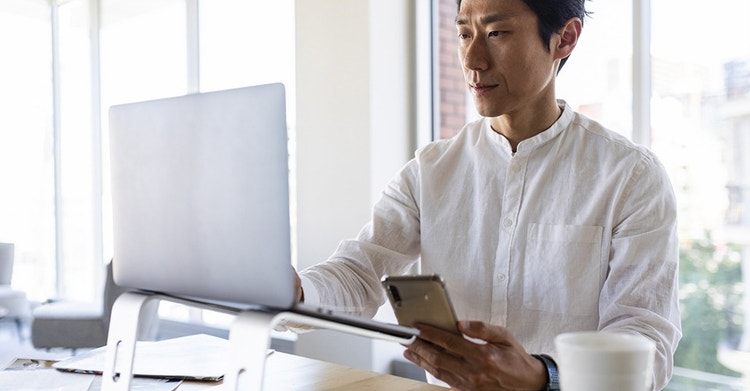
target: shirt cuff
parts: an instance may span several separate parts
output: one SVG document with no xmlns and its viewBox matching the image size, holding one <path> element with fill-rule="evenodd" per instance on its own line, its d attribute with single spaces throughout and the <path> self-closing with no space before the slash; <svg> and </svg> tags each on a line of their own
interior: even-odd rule
<svg viewBox="0 0 750 391">
<path fill-rule="evenodd" d="M 303 290 L 304 298 L 304 303 L 309 305 L 318 306 L 320 303 L 320 298 L 316 288 L 311 280 L 307 278 L 303 275 L 300 275 L 301 285 Z"/>
</svg>

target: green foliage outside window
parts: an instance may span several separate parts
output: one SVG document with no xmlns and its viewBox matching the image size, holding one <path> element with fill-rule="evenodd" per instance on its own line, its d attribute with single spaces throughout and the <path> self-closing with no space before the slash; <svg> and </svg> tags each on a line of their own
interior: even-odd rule
<svg viewBox="0 0 750 391">
<path fill-rule="evenodd" d="M 717 245 L 712 239 L 709 232 L 703 239 L 684 244 L 680 250 L 680 290 L 683 336 L 675 355 L 675 366 L 731 376 L 741 375 L 723 366 L 717 358 L 719 344 L 736 348 L 742 335 L 743 315 L 741 311 L 741 304 L 743 291 L 741 247 L 736 245 Z"/>
</svg>

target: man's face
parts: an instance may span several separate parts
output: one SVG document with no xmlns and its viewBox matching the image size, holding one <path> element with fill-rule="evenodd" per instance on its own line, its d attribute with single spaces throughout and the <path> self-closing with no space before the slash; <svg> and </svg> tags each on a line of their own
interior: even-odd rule
<svg viewBox="0 0 750 391">
<path fill-rule="evenodd" d="M 458 36 L 458 52 L 467 85 L 474 98 L 478 112 L 484 117 L 496 117 L 546 102 L 550 96 L 554 99 L 554 80 L 557 63 L 540 38 L 537 18 L 533 11 L 521 0 L 463 0 L 456 21 Z"/>
</svg>

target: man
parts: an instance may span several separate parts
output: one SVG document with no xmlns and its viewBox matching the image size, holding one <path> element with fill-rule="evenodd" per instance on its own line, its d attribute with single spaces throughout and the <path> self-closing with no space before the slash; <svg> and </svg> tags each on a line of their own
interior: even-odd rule
<svg viewBox="0 0 750 391">
<path fill-rule="evenodd" d="M 444 276 L 458 314 L 460 331 L 474 341 L 428 326 L 420 326 L 420 338 L 408 347 L 403 355 L 435 377 L 460 390 L 532 390 L 557 389 L 553 337 L 568 331 L 601 330 L 640 334 L 656 342 L 657 349 L 653 387 L 661 390 L 671 377 L 673 354 L 681 335 L 677 287 L 677 248 L 675 199 L 664 168 L 650 150 L 637 146 L 578 113 L 555 97 L 555 75 L 576 46 L 586 12 L 582 0 L 460 0 L 456 22 L 460 58 L 466 83 L 483 118 L 467 125 L 454 139 L 436 141 L 417 152 L 415 156 L 389 184 L 373 210 L 372 220 L 354 240 L 344 240 L 329 260 L 301 272 L 300 300 L 370 317 L 385 300 L 380 277 L 403 273 L 419 261 L 423 273 Z"/>
</svg>

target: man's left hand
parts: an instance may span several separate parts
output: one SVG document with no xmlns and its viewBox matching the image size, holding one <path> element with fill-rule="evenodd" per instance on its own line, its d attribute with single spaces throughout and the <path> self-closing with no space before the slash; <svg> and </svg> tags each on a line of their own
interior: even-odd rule
<svg viewBox="0 0 750 391">
<path fill-rule="evenodd" d="M 441 329 L 426 325 L 417 325 L 421 335 L 413 343 L 407 346 L 404 357 L 421 367 L 437 378 L 447 383 L 455 390 L 527 390 L 536 391 L 544 389 L 547 383 L 547 372 L 542 362 L 528 354 L 520 344 L 506 328 L 478 321 L 461 321 L 458 326 L 460 331 L 466 336 L 480 341 L 474 342 L 463 337 Z"/>
</svg>

